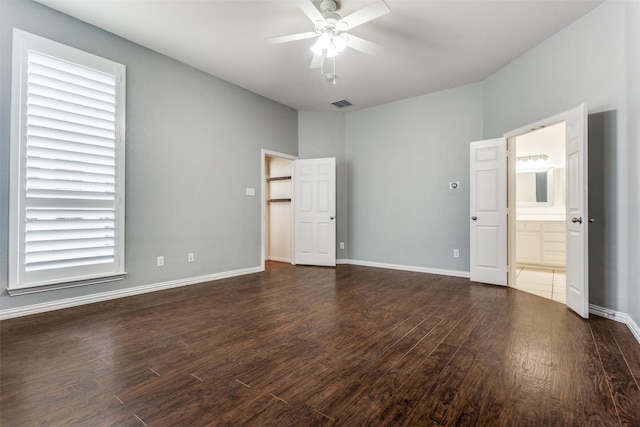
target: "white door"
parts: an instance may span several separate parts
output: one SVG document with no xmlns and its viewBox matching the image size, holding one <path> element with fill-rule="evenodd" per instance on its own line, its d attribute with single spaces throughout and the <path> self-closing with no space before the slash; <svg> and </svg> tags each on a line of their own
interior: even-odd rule
<svg viewBox="0 0 640 427">
<path fill-rule="evenodd" d="M 566 266 L 566 301 L 568 306 L 582 317 L 587 318 L 589 313 L 588 294 L 588 228 L 587 169 L 588 162 L 587 139 L 587 115 L 586 106 L 583 104 L 578 107 L 565 113 L 566 117 L 566 218 L 567 227 L 566 244 L 567 261 Z"/>
<path fill-rule="evenodd" d="M 502 138 L 472 142 L 470 148 L 470 277 L 472 281 L 501 285 L 507 285 L 507 172 L 506 139 Z"/>
<path fill-rule="evenodd" d="M 335 219 L 336 205 L 336 167 L 335 158 L 324 158 L 320 159 L 302 159 L 294 161 L 294 210 L 295 264 L 330 266 L 336 266 L 336 223 Z"/>
</svg>

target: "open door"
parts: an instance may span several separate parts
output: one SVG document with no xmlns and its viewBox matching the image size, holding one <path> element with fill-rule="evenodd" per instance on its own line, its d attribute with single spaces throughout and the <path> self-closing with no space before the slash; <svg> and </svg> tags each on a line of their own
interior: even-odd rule
<svg viewBox="0 0 640 427">
<path fill-rule="evenodd" d="M 582 317 L 587 318 L 589 314 L 588 291 L 588 205 L 587 188 L 588 170 L 587 133 L 587 117 L 586 104 L 582 105 L 565 113 L 566 119 L 566 213 L 567 233 L 566 237 L 567 251 L 566 279 L 567 289 L 566 302 L 569 307 Z"/>
<path fill-rule="evenodd" d="M 568 307 L 584 318 L 588 318 L 589 308 L 588 217 L 588 170 L 587 107 L 584 103 L 573 109 L 504 134 L 509 138 L 518 136 L 536 129 L 564 122 L 566 127 L 566 162 L 565 167 L 566 227 L 566 303 Z"/>
<path fill-rule="evenodd" d="M 323 158 L 319 159 L 299 159 L 294 162 L 294 227 L 295 243 L 294 256 L 295 264 L 330 266 L 336 266 L 336 223 L 335 219 L 336 205 L 336 165 L 335 158 Z"/>
<path fill-rule="evenodd" d="M 470 146 L 470 277 L 472 281 L 501 285 L 507 285 L 507 172 L 506 137 L 488 140 L 472 142 Z"/>
</svg>

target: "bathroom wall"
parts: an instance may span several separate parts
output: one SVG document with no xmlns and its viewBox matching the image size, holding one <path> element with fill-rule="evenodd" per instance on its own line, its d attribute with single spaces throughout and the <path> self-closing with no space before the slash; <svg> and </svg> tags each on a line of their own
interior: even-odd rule
<svg viewBox="0 0 640 427">
<path fill-rule="evenodd" d="M 538 216 L 563 219 L 565 214 L 565 175 L 565 124 L 564 122 L 538 130 L 517 137 L 515 143 L 515 157 L 543 154 L 549 156 L 548 160 L 543 162 L 516 162 L 516 172 L 538 168 L 553 167 L 553 203 L 548 206 L 516 206 L 516 216 L 521 217 L 534 218 Z M 520 174 L 516 173 L 516 192 L 519 188 L 523 178 L 519 179 Z"/>
</svg>

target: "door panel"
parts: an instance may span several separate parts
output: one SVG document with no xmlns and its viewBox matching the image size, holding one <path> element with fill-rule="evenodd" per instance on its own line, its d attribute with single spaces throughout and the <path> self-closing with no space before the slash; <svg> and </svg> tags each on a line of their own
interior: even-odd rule
<svg viewBox="0 0 640 427">
<path fill-rule="evenodd" d="M 331 266 L 336 266 L 336 224 L 335 220 L 336 200 L 336 175 L 335 158 L 325 158 L 323 159 L 306 159 L 296 160 L 294 164 L 294 187 L 295 237 L 295 264 Z"/>
<path fill-rule="evenodd" d="M 299 184 L 303 187 L 301 190 L 302 197 L 301 198 L 300 208 L 302 212 L 310 212 L 312 208 L 311 207 L 311 182 L 306 181 Z"/>
<path fill-rule="evenodd" d="M 482 170 L 476 172 L 477 186 L 478 193 L 485 195 L 477 200 L 476 209 L 477 212 L 495 212 L 498 208 L 497 192 L 495 190 L 499 184 L 498 170 Z"/>
<path fill-rule="evenodd" d="M 589 313 L 588 292 L 588 216 L 587 181 L 588 177 L 587 126 L 586 106 L 584 104 L 566 113 L 566 128 L 567 159 L 566 176 L 566 221 L 567 227 L 566 242 L 567 248 L 566 279 L 567 293 L 566 297 L 567 305 L 582 317 L 587 318 Z"/>
<path fill-rule="evenodd" d="M 296 246 L 296 250 L 300 252 L 301 254 L 310 255 L 312 254 L 312 250 L 313 224 L 310 222 L 299 221 L 298 225 L 297 230 L 300 234 L 299 244 Z"/>
<path fill-rule="evenodd" d="M 477 259 L 477 266 L 483 268 L 488 268 L 495 269 L 499 268 L 500 258 L 500 232 L 499 227 L 493 226 L 477 226 L 477 241 L 482 243 L 476 247 Z"/>
<path fill-rule="evenodd" d="M 318 253 L 325 256 L 330 254 L 330 245 L 329 236 L 331 232 L 331 224 L 327 222 L 318 224 Z"/>
<path fill-rule="evenodd" d="M 472 142 L 470 148 L 470 276 L 473 281 L 502 285 L 507 285 L 507 179 L 506 138 L 499 138 L 491 140 Z"/>
<path fill-rule="evenodd" d="M 329 181 L 319 181 L 318 184 L 318 212 L 328 213 L 330 208 L 329 195 L 330 190 L 329 189 Z"/>
</svg>

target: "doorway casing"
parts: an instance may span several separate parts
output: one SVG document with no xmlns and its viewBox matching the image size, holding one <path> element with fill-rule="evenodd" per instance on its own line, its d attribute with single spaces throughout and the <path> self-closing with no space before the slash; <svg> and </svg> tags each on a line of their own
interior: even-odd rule
<svg viewBox="0 0 640 427">
<path fill-rule="evenodd" d="M 567 305 L 584 318 L 588 318 L 589 305 L 588 298 L 589 279 L 588 270 L 588 194 L 587 111 L 586 104 L 582 104 L 575 108 L 503 134 L 507 141 L 507 215 L 508 283 L 510 287 L 515 283 L 516 271 L 516 247 L 515 243 L 516 221 L 515 168 L 516 164 L 515 147 L 515 138 L 519 136 L 541 128 L 564 122 L 566 127 L 565 142 L 566 146 L 565 183 L 567 237 L 566 241 L 567 265 Z M 581 144 L 577 152 L 571 145 L 577 143 Z M 579 282 L 577 286 L 573 286 L 576 280 Z"/>
<path fill-rule="evenodd" d="M 266 189 L 267 181 L 267 177 L 266 162 L 268 157 L 280 158 L 286 160 L 295 161 L 299 157 L 283 153 L 262 149 L 261 152 L 261 266 L 264 271 L 267 254 L 267 209 L 267 193 Z M 291 249 L 293 255 L 295 248 L 294 246 L 293 221 L 291 223 L 292 230 L 291 235 Z M 292 213 L 295 201 L 292 196 L 291 205 Z M 294 263 L 294 258 L 292 254 L 292 263 Z M 292 176 L 294 172 L 292 169 Z"/>
<path fill-rule="evenodd" d="M 504 270 L 509 271 L 506 280 L 508 286 L 515 278 L 515 252 L 515 157 L 512 150 L 503 150 L 507 154 L 496 155 L 501 147 L 506 146 L 506 141 L 539 128 L 563 122 L 566 128 L 565 136 L 566 152 L 565 171 L 566 245 L 566 302 L 567 306 L 584 318 L 588 318 L 589 310 L 588 292 L 589 290 L 588 273 L 588 165 L 587 126 L 587 109 L 585 103 L 573 109 L 506 133 L 503 138 L 471 142 L 470 147 L 470 172 L 473 176 L 478 171 L 484 172 L 484 169 L 477 169 L 474 151 L 485 146 L 494 150 L 493 154 L 480 156 L 480 159 L 493 161 L 503 159 L 500 163 L 485 170 L 494 174 L 486 179 L 478 180 L 470 179 L 470 242 L 471 280 L 504 285 Z M 485 233 L 489 238 L 489 249 L 497 255 L 481 258 L 494 263 L 486 263 L 494 270 L 501 273 L 500 280 L 487 279 L 476 273 L 480 270 L 474 263 L 478 263 L 478 252 L 484 249 L 473 230 L 474 224 L 481 224 L 479 214 L 476 210 L 477 202 L 476 198 L 487 192 L 488 189 L 494 203 L 488 204 L 492 213 L 501 207 L 505 210 L 498 220 L 484 228 L 493 229 L 492 234 Z M 501 256 L 506 252 L 507 256 Z"/>
</svg>

